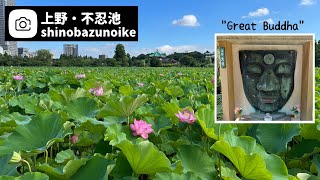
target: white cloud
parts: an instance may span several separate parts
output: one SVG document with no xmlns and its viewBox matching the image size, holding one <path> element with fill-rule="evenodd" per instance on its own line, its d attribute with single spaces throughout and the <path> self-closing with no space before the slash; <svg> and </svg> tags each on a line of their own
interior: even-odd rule
<svg viewBox="0 0 320 180">
<path fill-rule="evenodd" d="M 94 45 L 90 46 L 83 46 L 79 45 L 79 55 L 84 56 L 90 56 L 96 58 L 98 58 L 98 56 L 104 54 L 108 56 L 109 57 L 113 57 L 114 52 L 116 45 L 116 43 L 108 43 L 98 46 Z"/>
<path fill-rule="evenodd" d="M 268 18 L 270 19 L 264 20 L 266 21 L 270 24 L 274 24 L 274 22 L 272 18 Z"/>
<path fill-rule="evenodd" d="M 53 55 L 53 58 L 59 58 L 60 56 L 63 52 L 63 50 L 61 49 L 52 48 L 54 49 L 50 49 L 50 51 Z"/>
<path fill-rule="evenodd" d="M 85 55 L 98 54 L 103 54 L 104 52 L 101 48 L 93 47 L 84 47 L 80 49 L 81 54 Z"/>
<path fill-rule="evenodd" d="M 191 27 L 200 26 L 200 24 L 199 24 L 195 15 L 185 15 L 181 18 L 183 19 L 173 20 L 172 24 L 177 25 L 183 26 L 187 26 Z"/>
<path fill-rule="evenodd" d="M 256 9 L 258 10 L 250 12 L 249 11 L 248 16 L 242 16 L 242 18 L 255 17 L 259 17 L 269 15 L 270 12 L 268 8 L 259 8 L 261 9 Z"/>
<path fill-rule="evenodd" d="M 141 49 L 135 48 L 126 48 L 126 52 L 127 52 L 132 56 L 137 56 L 141 54 L 147 54 L 155 52 L 157 49 L 155 48 L 139 48 Z"/>
<path fill-rule="evenodd" d="M 316 1 L 318 0 L 301 0 L 300 3 L 300 5 L 311 5 L 316 4 Z"/>
<path fill-rule="evenodd" d="M 260 23 L 264 23 L 262 22 L 266 21 L 270 24 L 274 24 L 274 20 L 271 18 L 264 20 L 258 22 Z"/>
</svg>

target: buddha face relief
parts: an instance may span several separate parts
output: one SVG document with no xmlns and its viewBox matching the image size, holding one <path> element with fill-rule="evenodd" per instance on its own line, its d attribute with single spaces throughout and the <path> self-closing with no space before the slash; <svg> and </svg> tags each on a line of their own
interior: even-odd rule
<svg viewBox="0 0 320 180">
<path fill-rule="evenodd" d="M 294 88 L 294 76 L 296 60 L 296 51 L 290 50 L 243 50 L 239 52 L 241 73 L 242 75 L 243 85 L 246 96 L 251 105 L 256 109 L 265 112 L 274 112 L 282 108 L 287 102 L 291 96 Z"/>
</svg>

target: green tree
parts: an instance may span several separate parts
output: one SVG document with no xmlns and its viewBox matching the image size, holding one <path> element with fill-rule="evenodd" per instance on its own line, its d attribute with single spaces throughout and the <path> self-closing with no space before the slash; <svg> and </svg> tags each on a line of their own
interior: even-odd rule
<svg viewBox="0 0 320 180">
<path fill-rule="evenodd" d="M 143 54 L 141 54 L 137 56 L 136 59 L 140 60 L 144 59 L 148 59 L 149 57 L 150 56 Z"/>
<path fill-rule="evenodd" d="M 174 59 L 180 61 L 186 53 L 180 53 L 174 52 L 174 53 L 167 56 L 167 58 Z"/>
<path fill-rule="evenodd" d="M 317 42 L 316 40 L 315 45 L 315 63 L 318 68 L 320 65 L 320 40 Z"/>
<path fill-rule="evenodd" d="M 107 61 L 107 66 L 112 66 L 113 67 L 120 66 L 119 62 L 115 59 L 113 58 L 109 58 Z"/>
<path fill-rule="evenodd" d="M 53 55 L 49 50 L 43 49 L 41 49 L 36 52 L 37 56 L 36 57 L 41 60 L 47 61 L 51 61 L 53 57 Z"/>
<path fill-rule="evenodd" d="M 160 67 L 161 66 L 161 62 L 158 58 L 154 57 L 150 60 L 150 66 L 153 67 Z"/>
<path fill-rule="evenodd" d="M 134 60 L 133 62 L 133 66 L 142 67 L 146 66 L 145 65 L 145 61 L 143 60 Z"/>
<path fill-rule="evenodd" d="M 132 59 L 129 53 L 127 53 L 128 61 L 130 68 L 132 65 Z"/>
<path fill-rule="evenodd" d="M 33 65 L 38 66 L 46 66 L 51 65 L 52 61 L 53 55 L 49 50 L 43 49 L 41 49 L 37 51 L 36 52 L 37 55 L 32 59 L 33 63 Z"/>
<path fill-rule="evenodd" d="M 187 66 L 196 66 L 197 64 L 197 63 L 193 57 L 188 55 L 184 55 L 181 59 L 180 62 L 182 65 Z"/>
<path fill-rule="evenodd" d="M 206 59 L 204 54 L 197 51 L 193 51 L 195 52 L 191 52 L 187 54 L 192 57 L 198 61 L 198 62 L 205 63 L 207 62 L 207 59 Z"/>
<path fill-rule="evenodd" d="M 122 66 L 126 67 L 129 66 L 129 60 L 125 51 L 125 49 L 123 45 L 121 44 L 117 44 L 115 50 L 114 60 L 115 59 L 116 59 L 118 63 Z"/>
</svg>

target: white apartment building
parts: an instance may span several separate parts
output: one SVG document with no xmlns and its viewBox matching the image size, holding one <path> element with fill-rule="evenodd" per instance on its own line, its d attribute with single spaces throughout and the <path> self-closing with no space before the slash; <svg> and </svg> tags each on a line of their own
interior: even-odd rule
<svg viewBox="0 0 320 180">
<path fill-rule="evenodd" d="M 64 47 L 63 54 L 67 56 L 76 56 L 74 57 L 78 56 L 78 44 L 64 44 L 63 47 Z"/>
<path fill-rule="evenodd" d="M 6 52 L 10 55 L 18 55 L 17 42 L 13 41 L 5 41 L 5 6 L 15 6 L 15 0 L 0 0 L 0 45 L 4 50 Z"/>
</svg>

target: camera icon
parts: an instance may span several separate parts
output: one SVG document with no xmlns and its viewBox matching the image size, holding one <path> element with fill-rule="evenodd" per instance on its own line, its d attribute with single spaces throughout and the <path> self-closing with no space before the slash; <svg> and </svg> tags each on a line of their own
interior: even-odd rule
<svg viewBox="0 0 320 180">
<path fill-rule="evenodd" d="M 31 29 L 31 21 L 25 17 L 20 17 L 20 18 L 16 20 L 15 27 L 16 30 L 19 31 L 30 31 Z"/>
<path fill-rule="evenodd" d="M 12 10 L 9 14 L 8 24 L 9 30 L 9 34 L 14 38 L 33 38 L 37 33 L 38 25 L 38 21 L 36 12 L 32 10 L 28 9 L 15 9 L 17 10 Z"/>
</svg>

